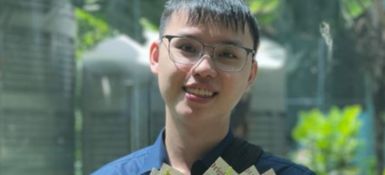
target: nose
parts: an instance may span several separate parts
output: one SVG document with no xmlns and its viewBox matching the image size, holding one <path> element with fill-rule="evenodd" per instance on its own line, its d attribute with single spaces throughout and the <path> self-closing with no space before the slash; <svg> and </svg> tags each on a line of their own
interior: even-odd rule
<svg viewBox="0 0 385 175">
<path fill-rule="evenodd" d="M 217 74 L 216 68 L 214 64 L 213 60 L 210 55 L 206 54 L 204 54 L 198 62 L 193 66 L 192 71 L 193 75 L 196 75 L 202 77 L 212 77 L 212 78 L 216 76 Z"/>
</svg>

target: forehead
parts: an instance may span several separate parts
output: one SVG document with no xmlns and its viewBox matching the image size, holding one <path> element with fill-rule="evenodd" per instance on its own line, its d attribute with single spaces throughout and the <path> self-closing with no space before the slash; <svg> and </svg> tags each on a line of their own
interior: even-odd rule
<svg viewBox="0 0 385 175">
<path fill-rule="evenodd" d="M 253 44 L 252 36 L 247 25 L 243 26 L 236 26 L 236 27 L 226 24 L 221 23 L 214 21 L 206 21 L 192 22 L 189 17 L 187 12 L 182 10 L 174 12 L 170 17 L 167 22 L 165 26 L 164 33 L 162 34 L 169 35 L 180 35 L 191 36 L 199 39 L 207 43 L 211 43 L 220 42 L 223 40 L 230 40 L 241 44 L 246 47 L 252 48 Z M 240 23 L 237 25 L 241 25 Z"/>
</svg>

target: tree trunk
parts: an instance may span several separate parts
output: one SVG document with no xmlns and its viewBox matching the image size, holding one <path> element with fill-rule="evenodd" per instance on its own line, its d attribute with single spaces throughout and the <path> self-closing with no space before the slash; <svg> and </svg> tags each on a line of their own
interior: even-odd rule
<svg viewBox="0 0 385 175">
<path fill-rule="evenodd" d="M 385 82 L 384 78 L 385 70 L 385 64 L 380 61 L 381 64 L 376 66 L 380 66 L 379 70 L 380 74 L 375 77 L 377 79 L 378 87 L 375 92 L 373 97 L 375 108 L 375 126 L 376 140 L 375 145 L 377 164 L 377 175 L 382 175 L 384 170 L 384 150 L 385 142 L 384 144 L 385 126 L 384 116 L 385 114 Z M 374 27 L 377 29 L 379 41 L 378 41 L 380 45 L 384 46 L 385 40 L 385 12 L 383 2 L 380 0 L 375 0 L 375 13 L 373 16 Z M 380 54 L 378 59 L 385 59 L 385 54 Z M 382 52 L 380 49 L 376 52 Z"/>
<path fill-rule="evenodd" d="M 375 111 L 375 138 L 375 150 L 377 162 L 377 175 L 382 175 L 382 171 L 384 170 L 384 129 L 385 126 L 383 118 L 385 99 L 385 93 L 384 95 L 385 89 L 383 85 L 378 91 L 374 93 Z"/>
</svg>

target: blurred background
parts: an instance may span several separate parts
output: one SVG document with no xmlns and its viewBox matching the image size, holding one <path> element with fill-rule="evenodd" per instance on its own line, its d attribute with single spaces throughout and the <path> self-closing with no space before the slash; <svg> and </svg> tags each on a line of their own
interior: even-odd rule
<svg viewBox="0 0 385 175">
<path fill-rule="evenodd" d="M 156 80 L 148 68 L 148 43 L 156 39 L 160 16 L 165 0 L 16 0 L 0 0 L 0 175 L 86 175 L 108 162 L 152 143 L 163 126 L 164 118 L 163 102 L 158 91 Z M 385 0 L 246 0 L 261 25 L 262 42 L 256 58 L 260 67 L 256 83 L 238 104 L 232 116 L 232 127 L 237 135 L 263 147 L 268 151 L 308 166 L 320 175 L 384 175 L 385 115 Z"/>
</svg>

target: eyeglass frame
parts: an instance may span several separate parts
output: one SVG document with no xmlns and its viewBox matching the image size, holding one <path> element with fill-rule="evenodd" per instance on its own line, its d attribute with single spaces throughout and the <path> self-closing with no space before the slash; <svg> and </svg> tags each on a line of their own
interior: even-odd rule
<svg viewBox="0 0 385 175">
<path fill-rule="evenodd" d="M 161 40 L 163 40 L 165 37 L 168 41 L 168 45 L 169 44 L 167 48 L 169 55 L 170 58 L 174 63 L 186 65 L 194 65 L 199 62 L 202 58 L 204 54 L 204 50 L 208 47 L 213 49 L 214 52 L 216 48 L 215 45 L 209 45 L 197 39 L 190 37 L 186 36 L 172 35 L 165 35 L 161 36 Z M 196 62 L 192 64 L 190 63 L 181 63 L 176 61 L 171 57 L 173 57 L 170 51 L 170 44 L 173 38 L 187 38 L 196 41 L 202 45 L 202 50 L 200 54 L 200 58 L 196 60 Z M 249 56 L 251 52 L 251 58 L 253 62 L 256 60 L 252 59 L 255 57 L 256 51 L 255 49 L 251 49 L 237 44 L 222 44 L 225 45 L 229 45 L 243 49 L 246 51 L 246 57 L 250 57 Z M 238 72 L 242 70 L 246 64 L 248 58 L 246 58 L 246 60 L 244 64 L 238 69 L 234 70 L 224 70 L 216 66 L 218 65 L 214 64 L 216 68 L 222 71 L 227 72 Z M 210 54 L 210 58 L 212 59 L 212 57 Z"/>
</svg>

